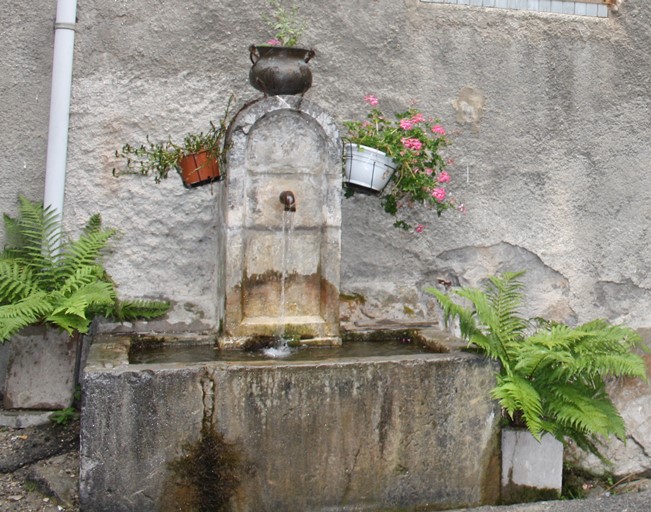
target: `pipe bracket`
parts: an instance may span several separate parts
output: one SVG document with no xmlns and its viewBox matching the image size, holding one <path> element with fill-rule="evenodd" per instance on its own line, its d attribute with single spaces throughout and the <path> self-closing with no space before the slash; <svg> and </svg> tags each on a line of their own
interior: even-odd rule
<svg viewBox="0 0 651 512">
<path fill-rule="evenodd" d="M 56 22 L 54 24 L 54 30 L 63 29 L 75 31 L 76 31 L 76 23 Z"/>
</svg>

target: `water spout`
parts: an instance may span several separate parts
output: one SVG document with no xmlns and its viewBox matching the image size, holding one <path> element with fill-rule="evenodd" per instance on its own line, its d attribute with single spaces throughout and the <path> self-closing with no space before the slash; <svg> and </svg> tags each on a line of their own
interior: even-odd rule
<svg viewBox="0 0 651 512">
<path fill-rule="evenodd" d="M 283 191 L 280 195 L 280 202 L 284 204 L 284 211 L 291 212 L 295 212 L 296 210 L 295 197 L 292 191 Z"/>
</svg>

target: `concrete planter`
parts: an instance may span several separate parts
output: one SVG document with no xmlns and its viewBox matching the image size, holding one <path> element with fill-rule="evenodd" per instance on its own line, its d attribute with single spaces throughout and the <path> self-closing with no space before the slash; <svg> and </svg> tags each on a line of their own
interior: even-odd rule
<svg viewBox="0 0 651 512">
<path fill-rule="evenodd" d="M 554 499 L 560 496 L 562 484 L 563 452 L 563 444 L 549 434 L 543 435 L 539 443 L 526 429 L 507 428 L 502 430 L 502 503 L 514 503 L 544 499 Z"/>
<path fill-rule="evenodd" d="M 77 352 L 80 335 L 70 336 L 67 332 L 40 326 L 25 329 L 13 337 L 9 342 L 3 397 L 5 409 L 23 409 L 56 410 L 71 406 L 76 382 Z"/>
</svg>

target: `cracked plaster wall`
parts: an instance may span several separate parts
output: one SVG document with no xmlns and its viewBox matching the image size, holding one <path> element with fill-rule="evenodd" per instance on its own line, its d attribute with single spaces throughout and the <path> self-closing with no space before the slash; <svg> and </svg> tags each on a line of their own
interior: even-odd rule
<svg viewBox="0 0 651 512">
<path fill-rule="evenodd" d="M 477 284 L 484 271 L 529 269 L 532 295 L 541 299 L 531 309 L 578 321 L 602 316 L 638 327 L 648 326 L 651 297 L 649 234 L 651 207 L 649 84 L 651 6 L 643 0 L 628 0 L 608 20 L 393 0 L 315 3 L 297 0 L 309 27 L 303 40 L 318 51 L 312 62 L 314 86 L 305 96 L 330 113 L 339 124 L 364 113 L 363 95 L 376 94 L 385 110 L 403 110 L 414 98 L 427 114 L 437 115 L 453 135 L 453 190 L 469 211 L 437 218 L 432 211 L 413 216 L 427 227 L 421 235 L 395 230 L 372 197 L 359 195 L 343 201 L 342 291 L 364 297 L 366 306 L 349 314 L 352 322 L 376 318 L 427 319 L 434 315 L 432 301 L 421 291 L 441 274 L 454 273 L 461 284 Z M 265 9 L 263 0 L 243 0 L 214 3 L 147 0 L 104 2 L 90 0 L 79 3 L 73 88 L 65 217 L 69 229 L 78 229 L 92 212 L 101 211 L 106 223 L 123 231 L 106 262 L 123 296 L 165 296 L 176 302 L 166 328 L 201 330 L 217 328 L 220 317 L 215 290 L 221 278 L 217 266 L 220 185 L 185 191 L 175 175 L 160 185 L 135 177 L 112 178 L 113 152 L 125 142 L 141 142 L 148 133 L 156 140 L 206 128 L 222 111 L 232 91 L 241 105 L 259 94 L 248 85 L 248 45 L 270 37 L 258 14 Z M 4 108 L 0 112 L 0 175 L 4 181 L 0 201 L 3 212 L 15 212 L 18 191 L 39 199 L 42 190 L 54 6 L 44 8 L 32 1 L 2 11 L 0 18 L 9 29 L 0 35 L 5 52 L 0 80 Z"/>
</svg>

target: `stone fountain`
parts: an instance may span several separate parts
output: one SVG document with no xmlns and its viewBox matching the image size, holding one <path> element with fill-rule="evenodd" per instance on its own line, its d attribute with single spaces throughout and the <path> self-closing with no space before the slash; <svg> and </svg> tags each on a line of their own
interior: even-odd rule
<svg viewBox="0 0 651 512">
<path fill-rule="evenodd" d="M 231 126 L 228 170 L 225 257 L 226 309 L 222 346 L 237 344 L 248 337 L 284 335 L 301 339 L 304 343 L 339 344 L 339 289 L 341 226 L 341 144 L 336 126 L 330 116 L 313 104 L 297 96 L 274 96 L 251 105 L 239 113 Z"/>
<path fill-rule="evenodd" d="M 343 358 L 309 361 L 267 360 L 206 361 L 136 364 L 129 362 L 130 338 L 105 335 L 95 337 L 84 373 L 81 437 L 81 507 L 85 512 L 190 510 L 188 503 L 220 479 L 230 482 L 229 509 L 235 511 L 439 510 L 494 502 L 499 492 L 498 439 L 498 410 L 488 395 L 494 381 L 492 364 L 471 354 L 456 352 Z M 338 313 L 341 222 L 341 142 L 331 116 L 303 98 L 275 96 L 254 102 L 240 111 L 230 128 L 228 178 L 215 199 L 222 204 L 221 254 L 215 256 L 220 273 L 216 293 L 222 328 L 217 339 L 221 349 L 237 348 L 258 337 L 290 337 L 302 344 L 335 345 L 340 343 Z M 239 462 L 236 480 L 210 468 L 211 455 L 217 468 L 221 457 L 209 454 L 189 464 L 208 466 L 209 479 L 188 481 L 188 474 L 179 474 L 178 465 L 209 433 L 216 431 Z"/>
</svg>

